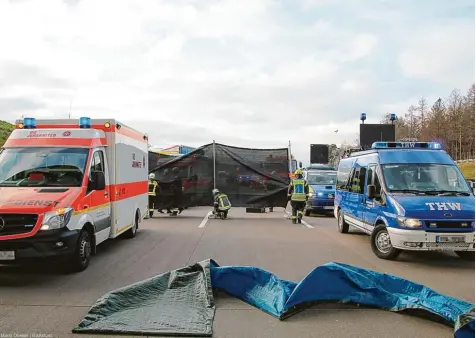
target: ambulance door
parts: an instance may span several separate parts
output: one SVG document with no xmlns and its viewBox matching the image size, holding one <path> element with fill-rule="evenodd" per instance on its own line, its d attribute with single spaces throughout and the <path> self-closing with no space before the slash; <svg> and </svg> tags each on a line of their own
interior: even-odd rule
<svg viewBox="0 0 476 338">
<path fill-rule="evenodd" d="M 88 193 L 91 197 L 91 202 L 89 212 L 94 224 L 96 239 L 96 244 L 98 244 L 109 238 L 111 226 L 111 217 L 110 188 L 109 190 L 110 179 L 108 173 L 108 163 L 106 162 L 105 149 L 103 146 L 98 148 L 94 149 L 91 160 L 91 164 L 89 170 L 89 176 Z M 94 176 L 93 172 L 102 172 L 105 178 L 105 189 L 101 190 L 95 189 L 95 185 L 92 179 Z"/>
</svg>

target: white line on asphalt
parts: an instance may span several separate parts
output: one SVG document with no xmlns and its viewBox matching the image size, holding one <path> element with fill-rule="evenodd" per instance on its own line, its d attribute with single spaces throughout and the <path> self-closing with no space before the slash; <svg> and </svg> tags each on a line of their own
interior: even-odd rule
<svg viewBox="0 0 476 338">
<path fill-rule="evenodd" d="M 209 211 L 205 216 L 198 227 L 198 228 L 202 228 L 206 226 L 209 220 L 209 217 L 212 213 L 212 211 Z"/>
<path fill-rule="evenodd" d="M 301 220 L 301 224 L 302 224 L 309 228 L 314 228 L 313 226 L 303 220 Z M 286 214 L 284 217 L 288 219 L 290 218 L 291 214 L 291 213 L 285 210 L 285 212 L 287 215 L 289 217 L 286 217 Z"/>
</svg>

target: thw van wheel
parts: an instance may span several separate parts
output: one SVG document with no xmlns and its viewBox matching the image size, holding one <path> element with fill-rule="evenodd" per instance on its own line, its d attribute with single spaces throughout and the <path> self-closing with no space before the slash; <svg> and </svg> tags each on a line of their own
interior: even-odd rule
<svg viewBox="0 0 476 338">
<path fill-rule="evenodd" d="M 456 254 L 461 258 L 465 260 L 471 261 L 475 261 L 475 252 L 473 251 L 455 251 Z"/>
<path fill-rule="evenodd" d="M 85 270 L 89 265 L 92 252 L 92 240 L 89 232 L 83 229 L 80 233 L 76 246 L 75 251 L 70 261 L 71 264 L 69 266 L 73 272 L 80 272 Z"/>
<path fill-rule="evenodd" d="M 338 229 L 340 233 L 348 233 L 349 229 L 349 224 L 345 221 L 344 216 L 344 215 L 341 209 L 338 209 Z"/>
<path fill-rule="evenodd" d="M 389 233 L 384 225 L 377 225 L 371 235 L 371 246 L 372 250 L 376 256 L 382 259 L 389 260 L 395 259 L 401 252 L 401 250 L 397 249 L 392 246 Z"/>
</svg>

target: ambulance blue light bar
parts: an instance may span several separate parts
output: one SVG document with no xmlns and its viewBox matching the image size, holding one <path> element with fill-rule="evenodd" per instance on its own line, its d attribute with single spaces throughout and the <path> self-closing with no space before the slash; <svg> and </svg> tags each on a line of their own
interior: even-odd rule
<svg viewBox="0 0 476 338">
<path fill-rule="evenodd" d="M 80 117 L 79 122 L 79 127 L 84 129 L 91 128 L 91 118 L 87 117 Z"/>
<path fill-rule="evenodd" d="M 431 149 L 438 150 L 442 149 L 441 144 L 440 144 L 436 142 L 374 142 L 372 145 L 372 149 L 410 149 L 414 148 L 427 149 Z"/>
<path fill-rule="evenodd" d="M 24 125 L 23 128 L 26 129 L 32 129 L 36 128 L 36 119 L 34 118 L 24 118 L 23 125 Z"/>
</svg>

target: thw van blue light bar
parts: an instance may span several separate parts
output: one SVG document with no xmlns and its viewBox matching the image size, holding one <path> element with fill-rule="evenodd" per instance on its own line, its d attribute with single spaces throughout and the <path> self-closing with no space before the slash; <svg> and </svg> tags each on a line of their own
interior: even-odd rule
<svg viewBox="0 0 476 338">
<path fill-rule="evenodd" d="M 79 127 L 84 129 L 91 128 L 91 118 L 87 117 L 80 117 L 79 122 Z"/>
<path fill-rule="evenodd" d="M 34 118 L 24 118 L 23 125 L 25 126 L 22 128 L 27 129 L 32 129 L 36 128 L 36 119 Z"/>
<path fill-rule="evenodd" d="M 442 149 L 441 145 L 439 143 L 435 142 L 374 142 L 372 145 L 372 149 L 394 149 L 398 148 L 405 149 L 417 148 L 424 149 L 432 149 L 437 150 Z"/>
</svg>

